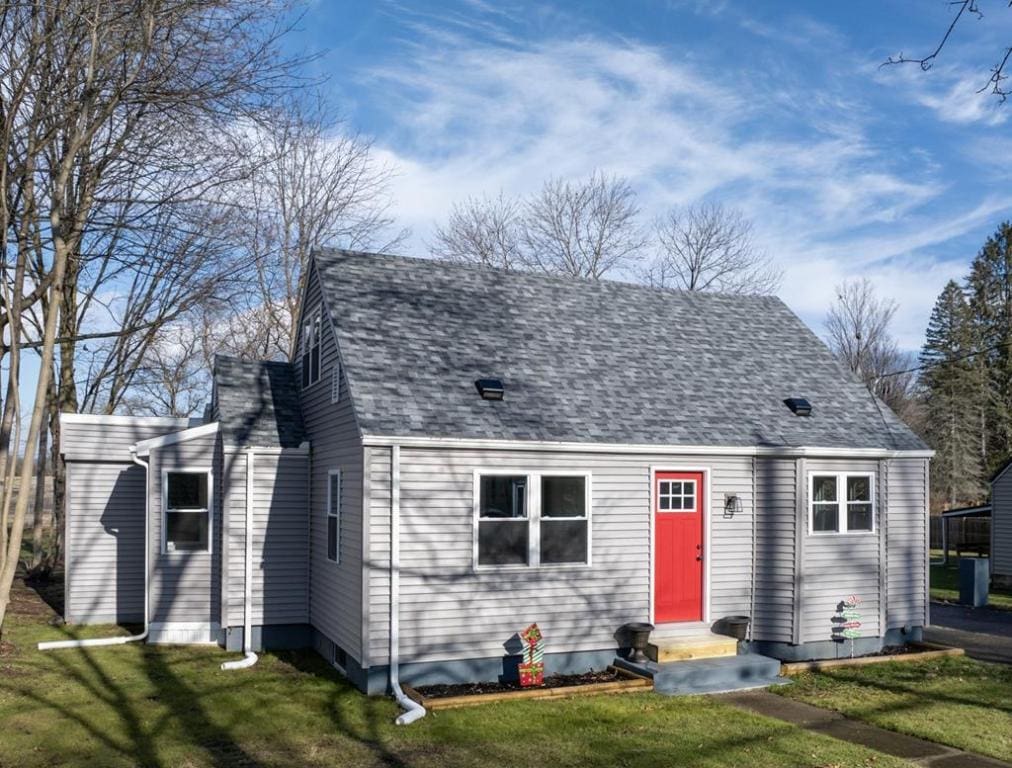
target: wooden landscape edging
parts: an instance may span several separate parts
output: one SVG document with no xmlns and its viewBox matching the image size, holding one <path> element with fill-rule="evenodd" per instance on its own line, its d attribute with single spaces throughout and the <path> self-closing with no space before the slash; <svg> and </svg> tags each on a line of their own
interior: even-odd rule
<svg viewBox="0 0 1012 768">
<path fill-rule="evenodd" d="M 847 658 L 800 662 L 786 662 L 782 664 L 781 675 L 790 676 L 806 672 L 826 670 L 838 667 L 857 666 L 888 662 L 915 662 L 950 656 L 961 656 L 965 653 L 964 649 L 923 642 L 910 644 L 914 647 L 925 649 L 917 652 L 892 655 Z"/>
<path fill-rule="evenodd" d="M 651 678 L 639 675 L 629 670 L 608 666 L 608 670 L 628 679 L 609 682 L 547 688 L 535 688 L 479 694 L 426 698 L 408 684 L 402 686 L 406 695 L 429 710 L 446 709 L 473 706 L 493 702 L 516 700 L 565 698 L 575 696 L 620 693 L 634 691 L 652 690 L 654 682 Z"/>
</svg>

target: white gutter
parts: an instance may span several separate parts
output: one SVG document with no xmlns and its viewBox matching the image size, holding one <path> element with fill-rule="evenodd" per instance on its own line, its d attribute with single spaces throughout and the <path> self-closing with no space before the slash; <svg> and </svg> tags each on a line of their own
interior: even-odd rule
<svg viewBox="0 0 1012 768">
<path fill-rule="evenodd" d="M 394 444 L 391 448 L 391 536 L 390 559 L 390 624 L 389 647 L 389 674 L 390 686 L 396 701 L 405 711 L 395 719 L 395 724 L 400 725 L 408 725 L 424 717 L 427 713 L 423 706 L 406 696 L 400 686 L 399 679 L 399 523 L 400 489 L 400 447 Z"/>
<path fill-rule="evenodd" d="M 416 437 L 389 435 L 363 435 L 363 445 L 371 447 L 391 447 L 489 450 L 560 451 L 579 453 L 603 453 L 693 456 L 749 456 L 790 458 L 805 457 L 846 458 L 932 458 L 935 451 L 928 449 L 905 450 L 807 446 L 746 446 L 666 445 L 549 441 L 497 440 L 462 438 Z"/>
<path fill-rule="evenodd" d="M 221 669 L 227 671 L 247 668 L 253 666 L 258 660 L 258 655 L 251 650 L 252 642 L 252 562 L 253 558 L 252 543 L 254 528 L 253 520 L 254 470 L 254 452 L 253 448 L 246 448 L 246 499 L 245 522 L 244 571 L 244 612 L 243 647 L 244 657 L 238 660 L 221 663 Z"/>
<path fill-rule="evenodd" d="M 149 467 L 148 463 L 137 457 L 135 450 L 131 447 L 131 458 L 135 464 L 144 467 L 145 473 L 144 494 L 145 498 L 144 511 L 144 620 L 143 631 L 138 635 L 78 640 L 71 640 L 42 642 L 37 645 L 39 651 L 71 648 L 95 647 L 120 645 L 136 641 L 143 641 L 148 637 L 149 631 L 149 498 Z"/>
</svg>

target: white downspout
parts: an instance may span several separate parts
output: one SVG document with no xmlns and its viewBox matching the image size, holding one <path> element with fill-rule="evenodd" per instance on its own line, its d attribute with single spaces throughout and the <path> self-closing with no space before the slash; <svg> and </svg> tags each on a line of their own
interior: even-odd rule
<svg viewBox="0 0 1012 768">
<path fill-rule="evenodd" d="M 425 708 L 405 695 L 399 684 L 399 522 L 400 488 L 399 445 L 394 445 L 391 449 L 391 536 L 390 559 L 390 624 L 389 647 L 389 681 L 395 700 L 405 711 L 394 720 L 397 725 L 408 725 L 426 716 Z"/>
<path fill-rule="evenodd" d="M 138 465 L 143 467 L 145 472 L 144 495 L 145 500 L 144 507 L 144 604 L 143 631 L 138 635 L 78 640 L 72 640 L 41 642 L 37 647 L 40 651 L 71 648 L 94 647 L 120 645 L 136 641 L 142 641 L 146 639 L 149 633 L 149 553 L 150 549 L 149 534 L 149 502 L 150 498 L 149 479 L 149 463 L 137 457 L 135 450 L 132 446 L 130 450 L 132 461 Z"/>
<path fill-rule="evenodd" d="M 221 669 L 227 671 L 247 668 L 253 666 L 258 660 L 257 654 L 252 651 L 252 569 L 253 551 L 252 544 L 254 528 L 253 514 L 254 508 L 253 500 L 254 488 L 254 452 L 253 448 L 246 448 L 246 492 L 244 566 L 244 622 L 243 647 L 244 657 L 238 660 L 221 663 Z"/>
</svg>

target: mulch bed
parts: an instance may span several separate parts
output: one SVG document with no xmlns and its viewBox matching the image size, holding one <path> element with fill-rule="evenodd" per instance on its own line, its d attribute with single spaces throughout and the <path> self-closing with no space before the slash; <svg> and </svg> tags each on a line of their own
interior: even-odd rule
<svg viewBox="0 0 1012 768">
<path fill-rule="evenodd" d="M 551 689 L 622 681 L 628 679 L 611 670 L 597 672 L 591 671 L 586 673 L 566 675 L 557 674 L 546 676 L 542 686 L 523 687 L 517 682 L 493 682 L 421 686 L 415 689 L 426 698 L 442 698 L 446 697 L 500 693 L 510 691 Z"/>
</svg>

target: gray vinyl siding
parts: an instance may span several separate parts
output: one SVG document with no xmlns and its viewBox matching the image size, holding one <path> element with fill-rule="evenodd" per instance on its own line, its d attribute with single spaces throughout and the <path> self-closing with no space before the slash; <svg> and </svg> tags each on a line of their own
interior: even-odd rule
<svg viewBox="0 0 1012 768">
<path fill-rule="evenodd" d="M 992 575 L 1005 579 L 1012 579 L 1012 467 L 1001 473 L 992 486 L 992 534 L 991 563 Z"/>
<path fill-rule="evenodd" d="M 882 605 L 880 539 L 884 534 L 883 518 L 887 515 L 883 491 L 885 486 L 878 461 L 806 459 L 804 463 L 805 475 L 800 486 L 803 491 L 801 511 L 804 527 L 800 579 L 800 642 L 824 641 L 833 639 L 832 629 L 842 601 L 853 594 L 861 599 L 859 608 L 861 637 L 876 637 L 882 635 L 880 618 Z M 812 534 L 808 527 L 809 477 L 820 472 L 841 472 L 870 473 L 875 477 L 876 517 L 874 533 Z"/>
<path fill-rule="evenodd" d="M 132 461 L 129 448 L 137 442 L 187 429 L 187 419 L 181 419 L 175 427 L 170 422 L 160 425 L 139 423 L 135 424 L 115 424 L 91 422 L 84 423 L 67 420 L 61 422 L 60 450 L 66 461 L 113 461 L 127 463 Z"/>
<path fill-rule="evenodd" d="M 279 454 L 257 453 L 254 458 L 252 600 L 251 621 L 253 625 L 308 623 L 309 563 L 306 555 L 309 545 L 308 456 L 294 452 Z M 225 453 L 225 464 L 230 486 L 223 503 L 223 527 L 227 532 L 225 553 L 225 626 L 241 626 L 244 621 L 246 479 L 247 457 L 245 452 Z"/>
<path fill-rule="evenodd" d="M 205 471 L 214 469 L 217 435 L 211 435 L 153 449 L 149 458 L 150 528 L 150 555 L 152 564 L 150 606 L 152 622 L 217 623 L 220 616 L 220 547 L 212 545 L 212 552 L 163 552 L 162 489 L 162 471 L 183 470 Z M 212 501 L 211 541 L 216 542 L 220 518 L 220 485 L 216 480 L 213 485 L 215 492 Z"/>
<path fill-rule="evenodd" d="M 154 423 L 141 419 L 131 424 L 65 419 L 61 421 L 60 450 L 67 464 L 66 526 L 67 562 L 65 573 L 65 618 L 74 624 L 143 621 L 144 579 L 144 469 L 132 461 L 130 447 L 140 441 L 186 429 L 187 419 Z"/>
<path fill-rule="evenodd" d="M 795 459 L 759 457 L 755 461 L 755 480 L 757 505 L 755 538 L 756 544 L 756 574 L 752 632 L 752 639 L 773 642 L 793 642 L 795 619 L 795 579 L 797 544 L 795 529 L 797 515 L 796 488 L 800 461 Z"/>
<path fill-rule="evenodd" d="M 342 367 L 339 403 L 331 403 L 331 379 L 333 367 L 339 360 L 338 348 L 325 310 L 324 312 L 321 358 L 321 379 L 302 391 L 303 418 L 311 446 L 310 483 L 311 523 L 309 612 L 311 624 L 354 658 L 363 662 L 362 625 L 363 534 L 362 529 L 362 444 L 352 405 L 352 395 Z M 339 563 L 327 559 L 327 497 L 328 471 L 341 470 L 341 521 Z M 314 268 L 308 276 L 302 321 L 321 306 L 321 296 Z"/>
<path fill-rule="evenodd" d="M 144 594 L 144 469 L 136 464 L 94 464 L 68 463 L 67 468 L 67 500 L 66 533 L 68 583 L 65 598 L 65 619 L 75 624 L 132 622 L 143 622 Z"/>
<path fill-rule="evenodd" d="M 537 621 L 552 652 L 615 648 L 615 632 L 625 622 L 646 620 L 650 616 L 651 547 L 650 468 L 710 468 L 710 544 L 709 585 L 711 618 L 749 612 L 753 499 L 751 459 L 743 457 L 675 457 L 562 453 L 558 454 L 425 449 L 400 450 L 400 651 L 403 662 L 503 655 L 503 644 L 530 622 Z M 590 472 L 592 487 L 592 566 L 477 572 L 473 571 L 473 471 L 482 469 L 529 471 Z M 368 628 L 371 665 L 382 664 L 387 660 L 389 623 L 390 448 L 369 448 Z M 729 519 L 723 515 L 724 493 L 741 496 L 743 510 Z"/>
<path fill-rule="evenodd" d="M 927 570 L 929 498 L 929 464 L 927 459 L 892 459 L 887 462 L 888 519 L 886 525 L 886 558 L 888 598 L 886 612 L 888 630 L 906 626 L 924 626 L 927 622 Z"/>
</svg>

